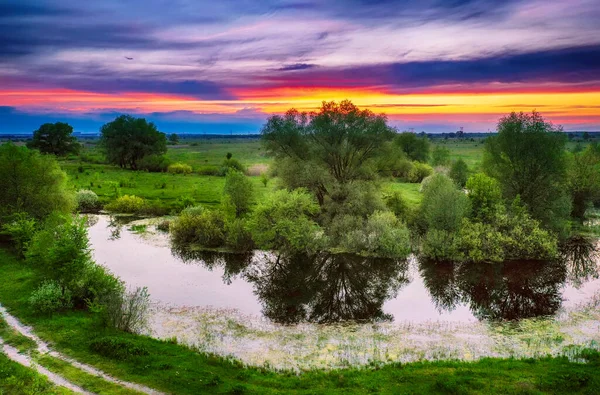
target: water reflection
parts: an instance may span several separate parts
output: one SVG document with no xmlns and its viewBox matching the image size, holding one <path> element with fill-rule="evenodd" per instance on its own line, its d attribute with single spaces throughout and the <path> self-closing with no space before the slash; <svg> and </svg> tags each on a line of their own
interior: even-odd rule
<svg viewBox="0 0 600 395">
<path fill-rule="evenodd" d="M 562 259 L 567 263 L 569 281 L 579 287 L 583 282 L 599 278 L 598 261 L 599 263 L 600 253 L 596 239 L 585 236 L 575 236 L 571 238 L 562 246 L 561 251 Z"/>
</svg>

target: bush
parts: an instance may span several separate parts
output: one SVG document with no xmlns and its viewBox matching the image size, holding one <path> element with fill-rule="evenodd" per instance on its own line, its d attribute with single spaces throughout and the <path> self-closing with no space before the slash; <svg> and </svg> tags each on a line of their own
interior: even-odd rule
<svg viewBox="0 0 600 395">
<path fill-rule="evenodd" d="M 104 296 L 100 301 L 102 308 L 102 318 L 105 325 L 109 327 L 131 333 L 140 333 L 147 327 L 147 323 L 149 303 L 149 295 L 146 287 L 138 287 L 132 292 L 112 292 Z"/>
<path fill-rule="evenodd" d="M 192 173 L 192 169 L 193 170 L 191 166 L 183 163 L 178 162 L 178 163 L 171 164 L 168 168 L 168 172 L 174 174 L 188 174 Z"/>
<path fill-rule="evenodd" d="M 457 248 L 455 244 L 453 233 L 444 230 L 430 229 L 426 234 L 421 245 L 421 255 L 432 260 L 443 261 L 451 261 L 460 260 L 460 256 Z"/>
<path fill-rule="evenodd" d="M 73 305 L 70 291 L 67 289 L 63 289 L 57 281 L 51 281 L 53 280 L 45 282 L 37 289 L 32 293 L 28 301 L 34 312 L 40 314 L 51 314 L 58 311 L 70 309 Z"/>
<path fill-rule="evenodd" d="M 2 226 L 2 231 L 7 234 L 8 234 L 12 241 L 17 254 L 24 258 L 25 252 L 36 231 L 37 223 L 35 219 L 31 218 L 25 213 L 16 213 L 11 221 Z"/>
<path fill-rule="evenodd" d="M 254 191 L 252 182 L 244 175 L 238 171 L 230 169 L 227 174 L 223 191 L 223 195 L 228 197 L 235 208 L 235 215 L 238 217 L 248 212 L 253 200 L 253 195 Z"/>
<path fill-rule="evenodd" d="M 226 245 L 233 250 L 239 252 L 243 252 L 251 250 L 254 245 L 251 233 L 248 229 L 247 223 L 245 220 L 236 218 L 229 221 L 225 224 L 226 240 Z"/>
<path fill-rule="evenodd" d="M 450 160 L 450 151 L 447 147 L 442 147 L 438 145 L 433 149 L 431 157 L 431 162 L 433 166 L 445 166 L 449 164 Z"/>
<path fill-rule="evenodd" d="M 498 207 L 498 205 L 502 203 L 501 191 L 499 183 L 494 179 L 484 174 L 480 173 L 470 177 L 467 181 L 466 186 L 469 199 L 471 203 L 473 217 L 484 222 L 493 217 Z"/>
<path fill-rule="evenodd" d="M 124 292 L 125 288 L 123 281 L 110 272 L 109 270 L 102 266 L 93 263 L 87 267 L 80 282 L 82 284 L 80 288 L 75 290 L 77 292 L 74 296 L 76 301 L 84 301 L 88 307 L 93 304 L 97 304 L 114 294 L 121 294 Z"/>
<path fill-rule="evenodd" d="M 99 208 L 99 200 L 98 195 L 94 192 L 90 190 L 81 190 L 76 193 L 76 199 L 78 210 L 81 212 L 90 212 L 95 210 Z"/>
<path fill-rule="evenodd" d="M 120 197 L 106 205 L 105 208 L 107 211 L 121 213 L 128 213 L 133 214 L 138 213 L 144 210 L 147 204 L 143 198 L 132 195 L 125 195 Z"/>
<path fill-rule="evenodd" d="M 420 183 L 425 178 L 431 175 L 433 171 L 432 167 L 424 163 L 418 162 L 414 162 L 412 168 L 409 170 L 407 180 L 412 183 Z"/>
<path fill-rule="evenodd" d="M 229 158 L 230 159 L 225 159 L 222 164 L 219 174 L 221 176 L 226 176 L 229 171 L 233 170 L 237 171 L 241 173 L 245 173 L 246 169 L 237 159 Z"/>
<path fill-rule="evenodd" d="M 450 232 L 454 232 L 458 230 L 464 217 L 468 215 L 470 208 L 470 203 L 468 197 L 461 191 L 457 187 L 449 178 L 441 174 L 434 174 L 423 190 L 423 198 L 420 209 L 421 216 L 427 229 L 435 229 Z"/>
<path fill-rule="evenodd" d="M 137 162 L 137 166 L 139 170 L 145 170 L 149 172 L 166 172 L 171 164 L 171 160 L 163 155 L 159 155 L 153 154 L 145 156 Z"/>
<path fill-rule="evenodd" d="M 459 159 L 453 163 L 449 173 L 450 178 L 461 188 L 464 188 L 468 178 L 469 174 L 469 170 L 467 164 L 461 159 Z"/>
<path fill-rule="evenodd" d="M 409 209 L 408 205 L 402 195 L 399 191 L 395 191 L 390 194 L 384 195 L 384 201 L 388 209 L 395 214 L 396 217 L 401 218 L 406 218 L 408 215 Z"/>
<path fill-rule="evenodd" d="M 225 220 L 221 211 L 213 210 L 205 210 L 201 208 L 193 207 L 184 210 L 177 219 L 173 221 L 170 228 L 172 241 L 177 244 L 183 245 L 186 244 L 196 244 L 203 247 L 212 248 L 223 246 L 225 242 Z"/>
<path fill-rule="evenodd" d="M 104 337 L 99 339 L 92 341 L 89 346 L 92 351 L 106 357 L 118 360 L 125 360 L 134 357 L 151 355 L 146 347 L 141 346 L 130 340 L 117 337 Z"/>
<path fill-rule="evenodd" d="M 361 255 L 388 258 L 406 258 L 410 252 L 410 247 L 409 232 L 405 225 L 397 219 L 393 213 L 377 211 L 368 218 L 364 226 L 348 232 L 346 237 L 342 246 L 346 252 L 357 253 Z"/>
<path fill-rule="evenodd" d="M 202 166 L 197 169 L 197 173 L 200 175 L 215 176 L 224 175 L 226 174 L 221 174 L 221 170 L 219 167 L 215 166 Z"/>
<path fill-rule="evenodd" d="M 181 211 L 189 207 L 192 207 L 196 205 L 195 199 L 189 196 L 181 196 L 175 201 L 174 206 L 175 210 L 180 211 Z"/>
</svg>

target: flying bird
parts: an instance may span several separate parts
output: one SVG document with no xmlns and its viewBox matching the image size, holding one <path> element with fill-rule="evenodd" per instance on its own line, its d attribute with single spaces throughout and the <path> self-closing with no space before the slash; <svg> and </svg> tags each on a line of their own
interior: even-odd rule
<svg viewBox="0 0 600 395">
<path fill-rule="evenodd" d="M 133 60 L 133 57 L 129 57 L 125 56 L 126 59 L 129 60 Z"/>
</svg>

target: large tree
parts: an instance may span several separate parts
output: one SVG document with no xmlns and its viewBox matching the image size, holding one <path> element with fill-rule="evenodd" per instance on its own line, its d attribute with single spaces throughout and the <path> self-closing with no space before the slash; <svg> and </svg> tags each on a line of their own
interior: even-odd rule
<svg viewBox="0 0 600 395">
<path fill-rule="evenodd" d="M 268 152 L 276 157 L 276 167 L 288 187 L 306 187 L 315 194 L 322 206 L 326 197 L 336 193 L 339 199 L 343 200 L 343 194 L 337 192 L 355 181 L 372 179 L 376 175 L 375 158 L 381 154 L 386 142 L 391 141 L 396 133 L 388 126 L 384 115 L 377 115 L 368 110 L 361 110 L 349 101 L 337 102 L 324 102 L 318 112 L 301 113 L 293 109 L 288 111 L 284 116 L 272 116 L 262 130 L 262 137 Z"/>
<path fill-rule="evenodd" d="M 558 232 L 563 231 L 570 211 L 570 200 L 566 193 L 565 177 L 567 168 L 565 147 L 566 137 L 561 128 L 555 127 L 535 111 L 530 114 L 514 112 L 499 120 L 497 136 L 490 136 L 486 141 L 483 166 L 486 173 L 499 180 L 505 198 L 513 200 L 518 194 L 534 218 L 538 219 L 547 227 Z"/>
<path fill-rule="evenodd" d="M 9 143 L 0 146 L 0 178 L 2 182 L 2 188 L 0 188 L 0 222 L 11 215 L 18 212 L 24 212 L 33 217 L 42 218 L 54 211 L 69 213 L 74 207 L 74 195 L 67 190 L 67 176 L 60 168 L 55 158 L 24 147 L 19 147 Z"/>
<path fill-rule="evenodd" d="M 76 154 L 79 150 L 80 146 L 76 138 L 72 135 L 73 131 L 73 127 L 67 123 L 57 122 L 55 123 L 46 123 L 40 126 L 33 134 L 33 139 L 26 145 L 30 148 L 38 149 L 40 152 L 62 156 L 72 153 Z"/>
<path fill-rule="evenodd" d="M 596 144 L 590 144 L 584 151 L 572 154 L 569 161 L 568 180 L 569 191 L 573 201 L 572 216 L 582 221 L 585 217 L 586 210 L 591 205 L 594 200 L 600 198 L 600 146 Z"/>
<path fill-rule="evenodd" d="M 123 168 L 128 167 L 132 169 L 137 169 L 138 163 L 143 157 L 150 155 L 161 155 L 167 152 L 167 139 L 165 134 L 158 131 L 156 127 L 152 122 L 148 122 L 143 118 L 136 118 L 129 115 L 121 115 L 113 121 L 102 126 L 101 131 L 101 145 L 105 152 L 107 159 L 110 163 L 118 165 Z"/>
</svg>

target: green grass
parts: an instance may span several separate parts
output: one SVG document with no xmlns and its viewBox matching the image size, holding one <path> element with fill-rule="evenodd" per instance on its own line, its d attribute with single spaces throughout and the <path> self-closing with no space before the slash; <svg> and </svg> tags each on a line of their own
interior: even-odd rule
<svg viewBox="0 0 600 395">
<path fill-rule="evenodd" d="M 37 372 L 33 369 L 25 367 L 17 363 L 12 361 L 0 351 L 0 395 L 35 395 L 39 394 L 48 395 L 63 395 L 72 394 L 72 392 L 64 388 L 55 386 L 48 381 L 45 377 Z"/>
<path fill-rule="evenodd" d="M 450 159 L 454 161 L 460 158 L 466 162 L 470 170 L 475 172 L 481 170 L 480 168 L 483 157 L 484 139 L 477 139 L 473 142 L 469 140 L 458 140 L 452 139 L 446 140 L 440 139 L 432 141 L 432 150 L 437 146 L 441 146 L 450 150 Z"/>
<path fill-rule="evenodd" d="M 353 369 L 329 371 L 314 370 L 297 375 L 290 372 L 274 372 L 264 368 L 247 368 L 234 360 L 203 354 L 174 343 L 100 328 L 95 317 L 90 313 L 78 311 L 46 317 L 33 316 L 27 304 L 28 296 L 41 280 L 34 271 L 5 250 L 0 250 L 0 302 L 24 322 L 33 326 L 41 338 L 52 342 L 56 349 L 83 362 L 93 365 L 118 378 L 142 384 L 168 392 L 180 394 L 219 393 L 368 393 L 454 393 L 525 394 L 552 393 L 600 393 L 600 375 L 597 374 L 600 362 L 597 352 L 589 352 L 589 364 L 571 363 L 565 358 L 546 358 L 534 360 L 486 359 L 476 362 L 429 362 L 405 364 L 392 364 L 371 369 Z M 148 355 L 117 359 L 96 354 L 90 350 L 90 342 L 101 337 L 113 337 L 148 350 Z M 65 367 L 55 366 L 57 370 Z"/>
<path fill-rule="evenodd" d="M 419 193 L 420 185 L 421 184 L 415 183 L 389 182 L 390 183 L 385 183 L 383 188 L 384 192 L 392 192 L 399 191 L 403 197 L 411 208 L 416 208 L 420 204 L 422 197 L 421 191 Z"/>
</svg>

